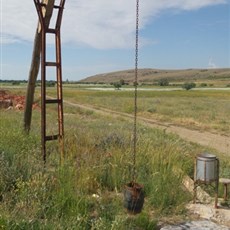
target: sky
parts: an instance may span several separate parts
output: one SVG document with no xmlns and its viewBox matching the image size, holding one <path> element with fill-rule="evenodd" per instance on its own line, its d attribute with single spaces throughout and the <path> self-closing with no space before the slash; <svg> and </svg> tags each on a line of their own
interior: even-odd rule
<svg viewBox="0 0 230 230">
<path fill-rule="evenodd" d="M 230 0 L 139 0 L 140 9 L 139 16 L 139 55 L 138 68 L 171 69 L 210 68 L 230 68 Z M 135 28 L 136 0 L 66 0 L 61 30 L 62 46 L 62 64 L 63 80 L 76 81 L 97 74 L 129 69 L 133 69 L 135 65 Z M 38 18 L 33 0 L 24 1 L 12 0 L 0 0 L 0 80 L 27 80 L 30 66 L 34 39 Z M 48 36 L 47 58 L 52 61 L 54 54 L 53 36 Z M 47 80 L 54 80 L 54 74 L 51 70 Z M 54 13 L 51 28 L 54 23 L 56 14 Z M 60 2 L 56 0 L 56 5 Z"/>
</svg>

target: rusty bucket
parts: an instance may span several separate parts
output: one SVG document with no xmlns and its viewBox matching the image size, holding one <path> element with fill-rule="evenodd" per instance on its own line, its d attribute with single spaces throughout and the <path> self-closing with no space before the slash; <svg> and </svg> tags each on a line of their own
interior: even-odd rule
<svg viewBox="0 0 230 230">
<path fill-rule="evenodd" d="M 124 206 L 127 210 L 129 213 L 134 214 L 140 213 L 143 207 L 144 201 L 144 196 L 143 185 L 133 182 L 129 182 L 131 183 L 126 184 L 124 188 Z"/>
</svg>

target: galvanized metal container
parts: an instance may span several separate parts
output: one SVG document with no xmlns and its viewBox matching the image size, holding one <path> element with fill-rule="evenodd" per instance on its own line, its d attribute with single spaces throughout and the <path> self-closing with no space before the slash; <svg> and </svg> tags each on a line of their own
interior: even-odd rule
<svg viewBox="0 0 230 230">
<path fill-rule="evenodd" d="M 215 181 L 218 180 L 219 175 L 218 164 L 218 160 L 215 155 L 208 153 L 202 153 L 196 157 L 196 165 L 195 180 L 198 181 L 206 183 L 210 183 Z"/>
<path fill-rule="evenodd" d="M 219 207 L 218 206 L 218 200 L 219 170 L 219 162 L 218 158 L 214 155 L 209 153 L 204 153 L 197 155 L 195 159 L 194 179 L 194 203 L 196 203 L 197 195 L 197 187 L 203 184 L 207 186 L 210 186 L 210 188 L 215 189 L 215 208 Z"/>
</svg>

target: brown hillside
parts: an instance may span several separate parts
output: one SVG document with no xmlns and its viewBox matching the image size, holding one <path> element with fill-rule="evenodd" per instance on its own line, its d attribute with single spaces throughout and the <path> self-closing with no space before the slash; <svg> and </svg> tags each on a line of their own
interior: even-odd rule
<svg viewBox="0 0 230 230">
<path fill-rule="evenodd" d="M 188 81 L 211 80 L 221 80 L 230 81 L 230 68 L 223 68 L 221 69 L 196 69 L 174 70 L 170 70 L 148 69 L 140 69 L 138 77 L 140 83 L 154 83 L 161 79 L 165 78 L 172 82 Z M 79 82 L 86 83 L 111 83 L 118 82 L 123 79 L 125 82 L 129 83 L 133 82 L 134 76 L 134 70 L 126 70 L 122 71 L 108 73 L 95 75 L 84 79 Z"/>
</svg>

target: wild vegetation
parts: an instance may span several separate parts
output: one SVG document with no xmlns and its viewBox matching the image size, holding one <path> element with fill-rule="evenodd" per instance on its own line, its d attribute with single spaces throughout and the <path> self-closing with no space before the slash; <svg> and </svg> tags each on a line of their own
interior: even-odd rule
<svg viewBox="0 0 230 230">
<path fill-rule="evenodd" d="M 211 87 L 213 86 L 213 82 L 215 82 L 215 87 L 225 87 L 228 83 L 229 85 L 230 71 L 229 67 L 224 69 L 195 69 L 173 70 L 147 69 L 139 69 L 138 73 L 139 83 L 147 85 L 159 85 L 166 86 L 182 84 L 185 82 L 193 82 L 198 84 L 205 82 Z M 114 82 L 123 81 L 132 85 L 134 77 L 134 70 L 126 70 L 122 71 L 100 74 L 86 78 L 80 81 L 82 83 L 105 83 L 109 84 Z"/>
<path fill-rule="evenodd" d="M 60 166 L 58 145 L 55 141 L 48 144 L 47 149 L 48 155 L 47 164 L 44 166 L 40 152 L 40 110 L 35 110 L 33 114 L 32 132 L 29 136 L 22 133 L 22 112 L 11 110 L 1 110 L 0 153 L 0 229 L 54 229 L 84 229 L 155 229 L 161 219 L 186 219 L 187 217 L 185 205 L 191 200 L 192 196 L 183 186 L 182 182 L 184 174 L 192 176 L 194 156 L 198 153 L 210 150 L 201 146 L 183 141 L 178 136 L 166 134 L 162 131 L 138 125 L 138 136 L 136 165 L 137 171 L 137 181 L 144 185 L 146 198 L 142 213 L 135 216 L 129 215 L 123 207 L 123 198 L 122 193 L 124 185 L 130 181 L 133 168 L 132 149 L 132 141 L 133 123 L 121 118 L 116 120 L 109 116 L 103 116 L 83 109 L 65 106 L 65 147 L 66 159 L 64 165 Z M 72 89 L 64 89 L 65 100 L 86 103 L 90 103 L 95 106 L 102 106 L 102 100 L 105 107 L 132 112 L 131 102 L 133 93 L 119 91 L 107 92 L 93 92 L 85 90 L 76 91 Z M 230 176 L 230 159 L 211 149 L 209 149 L 221 158 L 221 176 Z M 149 108 L 144 104 L 145 99 L 155 101 L 161 95 L 147 92 L 140 95 L 140 114 L 145 114 L 144 108 Z M 183 95 L 178 92 L 170 93 L 159 99 L 164 100 L 175 97 L 175 102 L 179 98 L 177 94 L 181 97 L 193 92 L 183 91 Z M 203 101 L 204 95 L 195 91 L 192 97 L 184 98 L 190 109 L 193 103 L 192 99 L 196 94 L 197 100 Z M 214 96 L 214 92 L 210 92 L 210 102 L 216 98 L 221 101 L 227 100 L 228 96 L 221 93 Z M 52 107 L 48 111 L 51 119 L 57 115 Z M 52 95 L 53 89 L 49 88 L 48 93 Z M 53 125 L 49 125 L 50 132 Z"/>
<path fill-rule="evenodd" d="M 222 69 L 195 69 L 173 70 L 147 69 L 139 69 L 138 71 L 139 85 L 141 86 L 182 87 L 188 82 L 196 84 L 197 87 L 209 87 L 213 88 L 217 87 L 229 87 L 230 83 L 230 68 L 224 68 Z M 75 84 L 79 85 L 84 84 L 91 85 L 100 85 L 104 87 L 116 85 L 118 84 L 123 87 L 128 85 L 133 86 L 134 70 L 124 70 L 122 71 L 114 72 L 95 75 L 96 76 L 91 76 L 79 81 L 72 81 L 67 78 L 64 81 L 64 83 L 71 87 Z M 11 84 L 15 86 L 20 85 L 24 85 L 28 82 L 25 80 L 0 80 L 0 84 L 4 86 L 5 85 Z M 54 86 L 55 82 L 56 81 L 51 80 L 47 81 L 47 86 Z M 40 80 L 37 80 L 36 85 L 40 87 Z"/>
<path fill-rule="evenodd" d="M 230 95 L 228 91 L 219 90 L 205 90 L 201 91 L 197 90 L 187 91 L 147 91 L 143 90 L 138 92 L 138 115 L 148 118 L 152 118 L 164 122 L 171 122 L 180 126 L 184 126 L 193 129 L 207 130 L 224 134 L 229 136 L 230 130 L 230 116 L 229 112 L 230 108 L 229 105 Z M 95 107 L 106 108 L 111 110 L 123 112 L 131 114 L 133 111 L 133 92 L 129 91 L 94 91 L 90 90 L 65 88 L 65 99 L 77 103 L 91 105 Z"/>
</svg>

